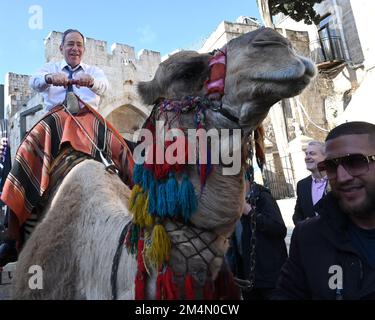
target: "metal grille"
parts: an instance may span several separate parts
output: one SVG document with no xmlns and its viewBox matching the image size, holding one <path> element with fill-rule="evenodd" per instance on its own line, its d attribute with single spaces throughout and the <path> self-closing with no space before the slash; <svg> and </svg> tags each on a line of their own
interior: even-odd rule
<svg viewBox="0 0 375 320">
<path fill-rule="evenodd" d="M 294 179 L 293 170 L 291 166 L 291 162 L 289 156 L 280 157 L 278 162 L 276 157 L 274 160 L 266 161 L 265 167 L 263 172 L 264 178 L 264 184 L 270 189 L 273 196 L 276 200 L 282 199 L 291 198 L 295 196 L 295 183 Z"/>
</svg>

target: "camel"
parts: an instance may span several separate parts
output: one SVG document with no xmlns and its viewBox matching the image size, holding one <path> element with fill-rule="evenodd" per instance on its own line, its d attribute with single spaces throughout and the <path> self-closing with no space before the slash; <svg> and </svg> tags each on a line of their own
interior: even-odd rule
<svg viewBox="0 0 375 320">
<path fill-rule="evenodd" d="M 118 262 L 118 272 L 115 281 L 116 296 L 113 292 L 111 273 L 120 237 L 132 218 L 129 208 L 130 189 L 114 174 L 105 171 L 102 164 L 93 160 L 85 160 L 74 167 L 51 196 L 44 210 L 44 218 L 35 229 L 20 255 L 14 277 L 12 295 L 13 299 L 134 299 L 137 270 L 137 257 L 123 247 Z M 218 80 L 219 86 L 209 86 L 211 54 L 202 54 L 192 51 L 181 51 L 171 56 L 159 66 L 152 81 L 138 83 L 138 91 L 145 104 L 158 106 L 160 101 L 181 101 L 186 97 L 212 98 L 205 111 L 205 120 L 203 124 L 205 129 L 242 129 L 241 148 L 250 133 L 263 121 L 272 105 L 284 98 L 296 96 L 308 85 L 315 74 L 315 67 L 310 60 L 296 54 L 288 40 L 270 28 L 262 28 L 233 39 L 218 53 L 222 55 L 218 60 L 226 58 L 225 77 Z M 215 280 L 223 263 L 223 258 L 228 246 L 228 239 L 243 211 L 244 187 L 244 168 L 232 175 L 223 175 L 223 166 L 219 163 L 212 168 L 203 188 L 195 164 L 186 166 L 187 173 L 198 197 L 196 212 L 186 222 L 182 219 L 164 219 L 163 224 L 172 244 L 168 263 L 175 274 L 192 274 L 195 281 L 200 283 L 208 274 Z M 180 113 L 179 120 L 169 122 L 170 126 L 185 130 L 196 127 L 195 112 Z M 158 271 L 147 265 L 146 299 L 156 299 L 156 282 Z M 29 268 L 34 265 L 42 266 L 43 274 L 43 289 L 30 289 L 29 282 L 32 275 Z M 174 110 L 168 110 L 160 115 L 160 119 L 171 119 Z"/>
</svg>

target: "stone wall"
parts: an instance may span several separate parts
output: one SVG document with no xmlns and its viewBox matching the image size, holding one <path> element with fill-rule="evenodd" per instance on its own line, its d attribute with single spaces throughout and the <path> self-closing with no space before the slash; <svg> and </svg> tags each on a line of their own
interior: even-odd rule
<svg viewBox="0 0 375 320">
<path fill-rule="evenodd" d="M 18 112 L 24 109 L 27 104 L 27 102 L 34 94 L 30 88 L 28 83 L 31 76 L 26 75 L 11 73 L 7 73 L 5 80 L 5 97 L 8 102 L 5 106 L 5 110 L 4 114 L 6 118 L 10 119 Z"/>
<path fill-rule="evenodd" d="M 220 49 L 227 43 L 231 40 L 243 34 L 257 29 L 261 25 L 250 19 L 245 20 L 248 23 L 231 22 L 225 21 L 221 22 L 217 28 L 210 36 L 206 41 L 202 47 L 198 51 L 202 53 L 210 52 L 216 49 Z"/>
</svg>

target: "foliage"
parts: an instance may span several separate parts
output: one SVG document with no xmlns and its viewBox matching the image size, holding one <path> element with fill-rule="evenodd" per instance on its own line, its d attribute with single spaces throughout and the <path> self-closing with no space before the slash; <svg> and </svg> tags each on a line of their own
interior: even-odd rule
<svg viewBox="0 0 375 320">
<path fill-rule="evenodd" d="M 298 21 L 304 20 L 305 24 L 311 24 L 313 23 L 318 24 L 321 18 L 321 15 L 317 14 L 313 7 L 316 3 L 320 3 L 324 0 L 297 0 L 299 1 L 293 0 L 269 0 L 269 6 L 272 17 L 273 16 L 279 13 L 283 13 L 285 15 L 290 16 L 293 20 Z"/>
</svg>

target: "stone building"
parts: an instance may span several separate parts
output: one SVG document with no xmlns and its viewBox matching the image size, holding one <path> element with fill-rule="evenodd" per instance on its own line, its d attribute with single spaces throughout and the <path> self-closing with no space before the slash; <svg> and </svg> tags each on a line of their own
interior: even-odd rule
<svg viewBox="0 0 375 320">
<path fill-rule="evenodd" d="M 283 170 L 276 170 L 279 175 L 282 171 L 286 180 L 291 167 L 295 182 L 308 174 L 303 159 L 306 145 L 311 139 L 324 140 L 328 130 L 343 122 L 357 120 L 369 121 L 375 123 L 375 114 L 370 103 L 375 82 L 374 59 L 375 41 L 368 26 L 369 22 L 375 14 L 375 3 L 369 0 L 325 0 L 314 7 L 321 17 L 320 22 L 316 25 L 307 25 L 302 22 L 297 22 L 281 14 L 273 17 L 273 22 L 276 29 L 291 40 L 295 48 L 304 55 L 309 56 L 315 61 L 318 72 L 314 82 L 298 97 L 286 100 L 271 109 L 270 117 L 273 121 L 269 128 L 270 136 L 274 135 L 274 141 L 277 145 L 277 152 L 281 159 L 287 159 L 282 165 Z"/>
<path fill-rule="evenodd" d="M 133 47 L 122 44 L 113 44 L 109 54 L 107 42 L 86 37 L 86 51 L 83 59 L 85 63 L 98 66 L 105 72 L 111 87 L 101 101 L 98 111 L 117 128 L 124 137 L 131 138 L 134 131 L 140 127 L 151 110 L 140 101 L 136 93 L 136 82 L 151 80 L 161 60 L 160 53 L 144 49 L 137 58 Z M 28 83 L 31 75 L 24 75 L 7 73 L 5 84 L 5 117 L 9 120 L 12 156 L 13 156 L 23 136 L 41 117 L 43 113 L 43 100 L 41 94 L 30 91 Z M 59 49 L 63 33 L 52 31 L 45 40 L 45 62 L 58 61 L 63 59 Z"/>
</svg>

